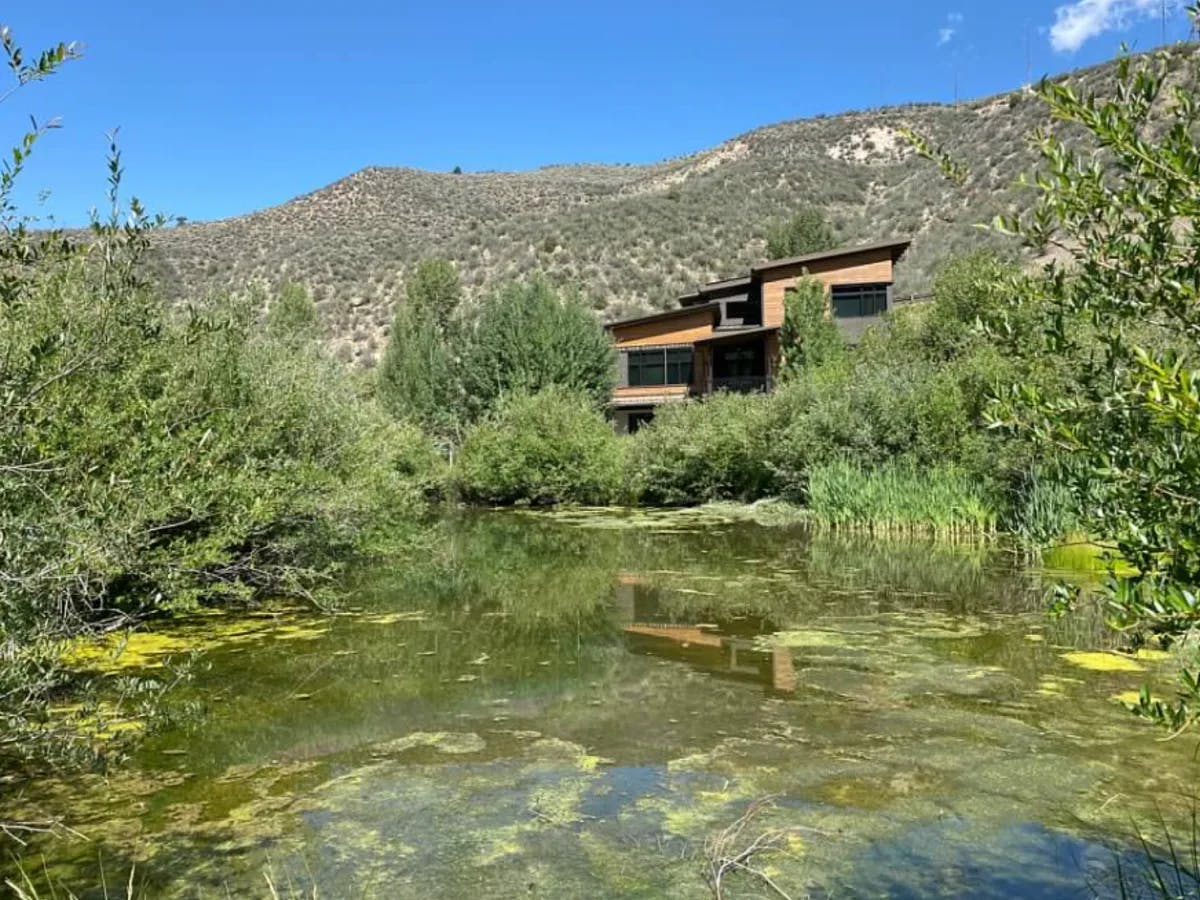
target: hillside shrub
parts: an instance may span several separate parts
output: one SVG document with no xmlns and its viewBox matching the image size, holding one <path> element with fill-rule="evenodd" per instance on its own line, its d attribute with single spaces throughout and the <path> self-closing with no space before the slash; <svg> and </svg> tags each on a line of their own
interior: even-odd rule
<svg viewBox="0 0 1200 900">
<path fill-rule="evenodd" d="M 516 393 L 506 397 L 497 410 L 469 429 L 454 464 L 453 482 L 461 498 L 473 503 L 510 504 L 524 501 L 537 504 L 562 503 L 604 504 L 619 500 L 622 482 L 622 446 L 610 423 L 597 411 L 588 395 L 553 385 L 537 393 Z"/>
<path fill-rule="evenodd" d="M 296 283 L 287 283 L 282 286 L 274 297 L 268 300 L 265 322 L 267 330 L 272 336 L 285 341 L 305 342 L 316 339 L 320 332 L 317 308 L 310 294 L 304 286 Z"/>
<path fill-rule="evenodd" d="M 822 210 L 812 206 L 805 206 L 789 218 L 770 227 L 766 237 L 768 259 L 779 259 L 832 249 L 837 244 L 834 232 Z"/>
</svg>

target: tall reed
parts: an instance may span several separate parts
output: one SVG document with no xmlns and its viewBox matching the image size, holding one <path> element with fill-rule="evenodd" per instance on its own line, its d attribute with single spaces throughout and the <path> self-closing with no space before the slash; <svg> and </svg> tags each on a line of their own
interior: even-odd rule
<svg viewBox="0 0 1200 900">
<path fill-rule="evenodd" d="M 978 535 L 996 533 L 999 515 L 996 504 L 983 483 L 951 466 L 922 467 L 898 463 L 869 468 L 844 460 L 812 467 L 808 475 L 807 498 L 811 519 L 816 525 L 838 530 L 860 530 L 875 533 L 926 533 L 950 535 Z"/>
</svg>

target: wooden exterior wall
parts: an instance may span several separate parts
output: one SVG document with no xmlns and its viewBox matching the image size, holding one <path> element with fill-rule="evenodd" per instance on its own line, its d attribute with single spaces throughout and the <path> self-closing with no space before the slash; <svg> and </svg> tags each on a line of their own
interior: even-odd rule
<svg viewBox="0 0 1200 900">
<path fill-rule="evenodd" d="M 781 326 L 783 322 L 785 292 L 794 285 L 798 279 L 806 274 L 821 281 L 827 287 L 838 284 L 857 284 L 892 283 L 894 279 L 894 268 L 890 248 L 858 253 L 786 268 L 774 269 L 761 273 L 763 313 L 763 326 Z"/>
<path fill-rule="evenodd" d="M 613 396 L 614 403 L 621 405 L 636 405 L 639 400 L 645 405 L 653 405 L 667 400 L 680 399 L 687 397 L 691 389 L 691 385 L 653 385 L 651 386 L 628 386 L 615 388 Z"/>
<path fill-rule="evenodd" d="M 712 335 L 714 314 L 712 308 L 697 309 L 694 313 L 627 325 L 617 325 L 612 328 L 613 339 L 618 350 L 635 347 L 656 346 L 676 344 L 687 344 Z"/>
<path fill-rule="evenodd" d="M 779 332 L 772 332 L 764 335 L 764 344 L 767 376 L 773 382 L 778 379 L 781 359 L 779 336 Z"/>
</svg>

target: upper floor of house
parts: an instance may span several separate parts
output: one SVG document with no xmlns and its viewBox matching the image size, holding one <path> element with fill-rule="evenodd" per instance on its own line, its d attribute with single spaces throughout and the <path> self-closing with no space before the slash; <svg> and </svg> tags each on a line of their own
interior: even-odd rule
<svg viewBox="0 0 1200 900">
<path fill-rule="evenodd" d="M 613 400 L 618 406 L 651 405 L 671 399 L 723 389 L 758 389 L 771 387 L 779 357 L 778 332 L 783 323 L 785 295 L 803 277 L 815 278 L 827 287 L 828 313 L 851 342 L 892 307 L 895 266 L 911 243 L 907 240 L 896 240 L 775 260 L 753 267 L 746 276 L 712 282 L 680 298 L 677 309 L 612 323 L 608 327 L 618 351 L 620 381 Z"/>
</svg>

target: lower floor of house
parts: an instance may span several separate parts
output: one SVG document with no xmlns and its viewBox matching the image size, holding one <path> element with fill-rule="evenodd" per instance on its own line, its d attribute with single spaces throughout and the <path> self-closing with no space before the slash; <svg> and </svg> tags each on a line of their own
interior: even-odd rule
<svg viewBox="0 0 1200 900">
<path fill-rule="evenodd" d="M 613 423 L 618 434 L 634 434 L 644 425 L 653 420 L 655 412 L 655 407 L 651 406 L 623 408 L 615 409 L 613 413 Z"/>
<path fill-rule="evenodd" d="M 778 341 L 775 329 L 754 328 L 743 331 L 720 332 L 712 337 L 687 345 L 668 345 L 619 349 L 621 357 L 621 382 L 614 392 L 611 409 L 616 430 L 622 434 L 633 434 L 654 418 L 655 411 L 661 404 L 707 396 L 720 391 L 745 393 L 771 390 L 778 365 Z"/>
</svg>

